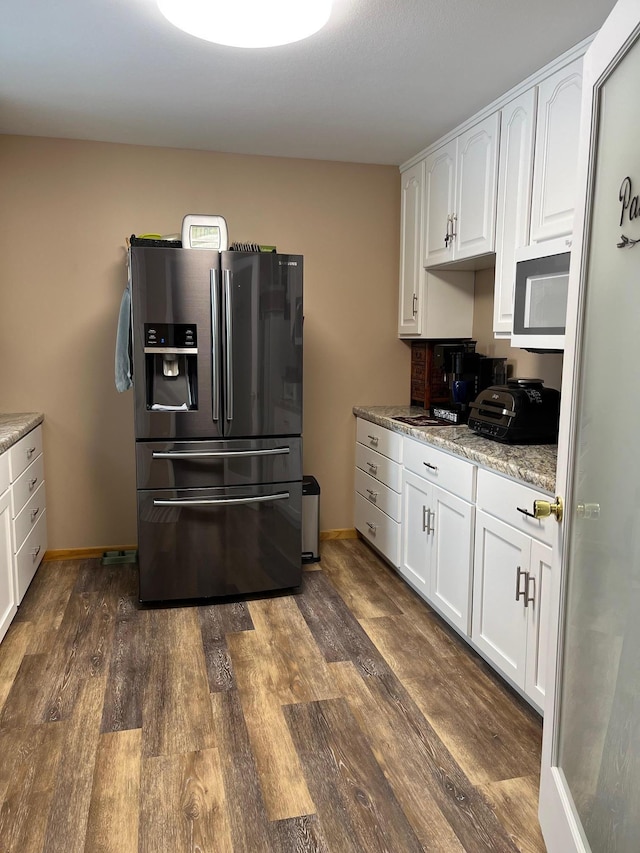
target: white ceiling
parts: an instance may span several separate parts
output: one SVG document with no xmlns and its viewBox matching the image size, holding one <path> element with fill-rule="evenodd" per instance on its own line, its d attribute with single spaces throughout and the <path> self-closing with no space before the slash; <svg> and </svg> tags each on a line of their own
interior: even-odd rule
<svg viewBox="0 0 640 853">
<path fill-rule="evenodd" d="M 0 132 L 244 153 L 387 164 L 402 163 L 551 60 L 601 27 L 615 0 L 336 0 L 329 24 L 321 33 L 293 45 L 251 51 L 213 45 L 178 31 L 163 19 L 152 0 L 0 0 Z"/>
</svg>

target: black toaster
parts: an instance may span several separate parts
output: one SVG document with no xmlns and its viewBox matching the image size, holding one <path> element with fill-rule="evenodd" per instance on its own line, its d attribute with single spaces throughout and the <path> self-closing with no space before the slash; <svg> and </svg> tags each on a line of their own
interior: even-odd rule
<svg viewBox="0 0 640 853">
<path fill-rule="evenodd" d="M 504 442 L 519 444 L 534 444 L 557 443 L 559 422 L 560 402 L 560 395 L 557 390 L 544 387 L 541 379 L 522 379 L 514 378 L 507 380 L 506 385 L 491 386 L 481 391 L 474 402 L 470 403 L 469 428 L 482 436 Z"/>
</svg>

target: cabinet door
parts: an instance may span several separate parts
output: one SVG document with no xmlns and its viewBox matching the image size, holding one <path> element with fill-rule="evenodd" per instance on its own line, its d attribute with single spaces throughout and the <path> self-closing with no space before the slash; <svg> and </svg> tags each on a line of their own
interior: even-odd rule
<svg viewBox="0 0 640 853">
<path fill-rule="evenodd" d="M 399 321 L 398 336 L 409 336 L 420 335 L 422 306 L 422 285 L 423 274 L 421 237 L 422 231 L 422 195 L 424 161 L 401 174 L 401 235 L 400 268 Z"/>
<path fill-rule="evenodd" d="M 429 565 L 432 536 L 429 511 L 431 507 L 433 491 L 431 484 L 406 469 L 403 473 L 401 537 L 402 541 L 400 573 L 420 592 L 427 598 L 429 595 Z"/>
<path fill-rule="evenodd" d="M 13 572 L 13 551 L 11 535 L 11 511 L 10 490 L 6 490 L 0 498 L 0 640 L 3 638 L 11 622 L 17 611 L 14 589 Z"/>
<path fill-rule="evenodd" d="M 538 88 L 537 121 L 534 164 L 531 229 L 530 242 L 535 243 L 572 234 L 575 202 L 577 160 L 581 106 L 582 72 L 582 57 L 542 82 Z"/>
<path fill-rule="evenodd" d="M 424 265 L 429 266 L 453 260 L 453 248 L 452 241 L 445 242 L 445 237 L 449 234 L 448 219 L 454 212 L 455 196 L 455 174 L 457 154 L 457 140 L 454 140 L 426 157 L 425 164 L 424 204 L 423 226 L 424 230 Z"/>
<path fill-rule="evenodd" d="M 524 589 L 524 572 L 529 571 L 530 561 L 531 539 L 513 528 L 477 509 L 474 557 L 473 611 L 472 638 L 479 649 L 506 675 L 519 687 L 524 688 L 527 636 L 527 610 L 524 606 L 524 595 L 518 596 L 517 582 L 520 578 L 520 590 Z"/>
<path fill-rule="evenodd" d="M 528 622 L 527 655 L 525 677 L 525 693 L 544 710 L 546 689 L 546 672 L 548 649 L 548 637 L 550 625 L 550 596 L 552 548 L 533 539 L 531 545 L 530 573 L 528 603 Z"/>
<path fill-rule="evenodd" d="M 457 141 L 456 198 L 453 229 L 455 234 L 453 256 L 455 260 L 473 257 L 493 252 L 495 248 L 496 203 L 497 199 L 497 177 L 500 113 L 495 113 L 460 136 Z"/>
<path fill-rule="evenodd" d="M 496 237 L 496 257 L 494 299 L 494 337 L 509 337 L 512 331 L 515 273 L 515 249 L 528 245 L 529 240 L 532 184 L 534 135 L 536 115 L 535 111 L 537 91 L 534 87 L 506 106 L 502 111 L 500 142 L 499 174 Z"/>
<path fill-rule="evenodd" d="M 470 606 L 472 573 L 474 508 L 468 503 L 442 489 L 433 486 L 431 526 L 436 529 L 431 558 L 429 599 L 464 633 L 468 636 L 470 632 L 471 610 Z"/>
</svg>

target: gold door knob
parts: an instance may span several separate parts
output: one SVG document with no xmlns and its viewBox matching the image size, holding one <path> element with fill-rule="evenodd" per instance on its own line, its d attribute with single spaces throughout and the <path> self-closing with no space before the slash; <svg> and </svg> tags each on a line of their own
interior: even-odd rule
<svg viewBox="0 0 640 853">
<path fill-rule="evenodd" d="M 562 522 L 563 512 L 563 502 L 562 498 L 557 496 L 554 503 L 544 500 L 535 500 L 533 506 L 533 514 L 535 518 L 539 519 L 548 517 L 553 514 L 558 522 Z"/>
</svg>

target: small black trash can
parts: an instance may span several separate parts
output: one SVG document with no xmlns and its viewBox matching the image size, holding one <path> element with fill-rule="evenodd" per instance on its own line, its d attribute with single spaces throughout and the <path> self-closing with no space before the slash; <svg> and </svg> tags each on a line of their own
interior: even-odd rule
<svg viewBox="0 0 640 853">
<path fill-rule="evenodd" d="M 302 563 L 316 562 L 320 560 L 319 549 L 319 512 L 320 490 L 317 480 L 312 476 L 303 476 L 302 491 Z"/>
</svg>

